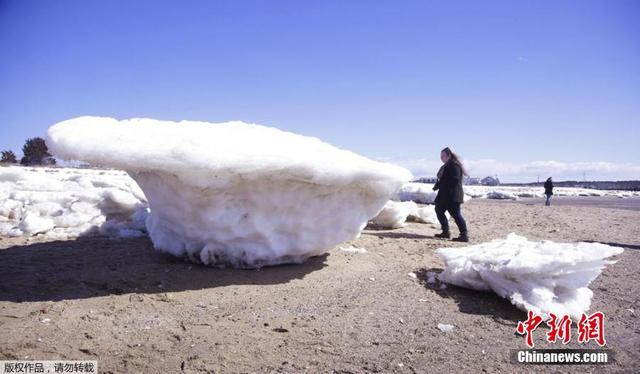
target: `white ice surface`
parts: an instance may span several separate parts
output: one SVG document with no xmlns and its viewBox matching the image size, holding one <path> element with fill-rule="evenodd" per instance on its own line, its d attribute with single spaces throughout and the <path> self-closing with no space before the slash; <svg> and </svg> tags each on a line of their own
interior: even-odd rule
<svg viewBox="0 0 640 374">
<path fill-rule="evenodd" d="M 438 192 L 433 190 L 433 184 L 419 183 L 411 182 L 403 185 L 393 196 L 393 200 L 404 201 L 413 201 L 417 203 L 426 204 L 434 204 Z"/>
<path fill-rule="evenodd" d="M 523 237 L 512 233 L 505 238 L 466 247 L 437 249 L 437 253 L 445 262 L 445 269 L 439 276 L 439 280 L 459 286 L 484 291 L 493 291 L 500 296 L 509 300 L 516 306 L 525 311 L 529 310 L 545 316 L 552 312 L 559 316 L 568 315 L 577 318 L 589 309 L 593 292 L 587 287 L 601 272 L 606 265 L 614 263 L 606 258 L 622 253 L 624 249 L 598 243 L 557 243 L 549 241 L 530 241 Z"/>
<path fill-rule="evenodd" d="M 438 224 L 435 208 L 433 205 L 418 206 L 415 202 L 411 201 L 398 202 L 390 200 L 385 205 L 381 212 L 375 217 L 371 221 L 373 224 L 382 228 L 396 229 L 406 226 L 406 221 L 413 221 L 423 223 Z"/>
<path fill-rule="evenodd" d="M 119 121 L 109 118 L 81 117 L 55 124 L 48 130 L 47 145 L 57 158 L 80 160 L 91 164 L 126 170 L 143 190 L 148 200 L 151 212 L 146 224 L 152 241 L 157 249 L 210 265 L 230 265 L 236 267 L 255 267 L 291 262 L 300 262 L 311 256 L 321 254 L 342 242 L 356 238 L 369 219 L 377 215 L 391 195 L 412 176 L 408 170 L 393 165 L 373 161 L 348 151 L 341 150 L 317 139 L 258 125 L 235 122 L 217 124 L 183 121 L 179 123 L 146 119 Z"/>
<path fill-rule="evenodd" d="M 91 234 L 102 234 L 112 236 L 138 236 L 145 235 L 145 221 L 147 213 L 147 200 L 137 185 L 125 172 L 110 170 L 76 169 L 64 168 L 27 168 L 15 166 L 0 167 L 0 236 L 25 236 L 42 235 L 62 239 Z"/>
</svg>

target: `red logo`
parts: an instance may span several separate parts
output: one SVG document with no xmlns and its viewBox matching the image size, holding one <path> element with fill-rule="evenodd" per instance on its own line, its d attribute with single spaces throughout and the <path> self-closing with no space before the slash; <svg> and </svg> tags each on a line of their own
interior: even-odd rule
<svg viewBox="0 0 640 374">
<path fill-rule="evenodd" d="M 583 313 L 578 324 L 578 342 L 585 344 L 592 340 L 602 347 L 606 344 L 606 340 L 604 336 L 604 313 L 600 312 L 596 312 L 590 315 L 587 315 Z M 571 327 L 572 321 L 570 316 L 566 315 L 559 317 L 553 313 L 549 313 L 549 319 L 546 323 L 550 330 L 546 333 L 547 342 L 556 343 L 560 338 L 564 345 L 571 341 Z M 526 343 L 529 348 L 534 348 L 533 335 L 533 331 L 542 323 L 543 318 L 528 310 L 528 316 L 527 320 L 518 322 L 516 329 L 517 334 L 526 335 Z"/>
<path fill-rule="evenodd" d="M 527 346 L 531 348 L 534 346 L 532 334 L 538 326 L 542 321 L 542 317 L 535 315 L 532 311 L 528 311 L 528 319 L 523 322 L 518 322 L 516 330 L 519 334 L 526 334 L 526 342 Z"/>
<path fill-rule="evenodd" d="M 547 342 L 555 343 L 557 338 L 561 338 L 563 343 L 564 344 L 568 344 L 571 338 L 571 319 L 567 314 L 560 319 L 553 313 L 549 313 L 550 319 L 546 324 L 550 327 L 550 330 L 547 334 Z"/>
<path fill-rule="evenodd" d="M 593 340 L 600 346 L 604 346 L 606 342 L 604 335 L 604 313 L 600 312 L 596 312 L 589 316 L 582 314 L 581 318 L 578 324 L 578 341 L 581 343 L 586 343 L 591 340 Z"/>
</svg>

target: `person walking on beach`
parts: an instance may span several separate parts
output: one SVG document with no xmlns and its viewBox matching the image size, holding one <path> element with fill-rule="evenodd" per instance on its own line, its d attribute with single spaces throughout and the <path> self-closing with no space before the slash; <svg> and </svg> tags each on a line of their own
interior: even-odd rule
<svg viewBox="0 0 640 374">
<path fill-rule="evenodd" d="M 442 233 L 434 235 L 439 238 L 451 238 L 448 220 L 445 214 L 448 211 L 456 223 L 460 232 L 459 237 L 452 239 L 454 241 L 467 242 L 469 241 L 466 223 L 461 213 L 461 207 L 464 195 L 462 185 L 463 176 L 467 174 L 458 156 L 448 147 L 441 151 L 440 158 L 444 165 L 440 169 L 438 173 L 438 179 L 433 189 L 438 191 L 435 201 L 435 211 L 442 229 Z"/>
<path fill-rule="evenodd" d="M 544 185 L 545 193 L 546 197 L 545 206 L 550 206 L 550 201 L 551 197 L 553 194 L 553 188 L 552 177 L 550 177 L 545 181 Z"/>
</svg>

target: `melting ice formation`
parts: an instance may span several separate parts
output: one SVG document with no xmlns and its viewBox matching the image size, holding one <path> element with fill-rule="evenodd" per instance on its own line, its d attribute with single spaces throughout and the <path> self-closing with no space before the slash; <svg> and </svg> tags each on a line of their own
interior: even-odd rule
<svg viewBox="0 0 640 374">
<path fill-rule="evenodd" d="M 433 190 L 434 184 L 411 182 L 403 185 L 392 195 L 392 199 L 398 201 L 412 201 L 423 204 L 435 204 L 435 200 L 438 192 Z M 464 198 L 464 202 L 469 200 L 473 197 L 465 193 Z M 466 193 L 466 186 L 465 191 Z"/>
<path fill-rule="evenodd" d="M 145 221 L 147 214 L 147 202 L 143 193 L 137 185 L 125 172 L 110 170 L 74 169 L 56 168 L 26 168 L 14 166 L 0 167 L 0 236 L 22 236 L 43 235 L 57 239 L 65 239 L 82 235 L 99 234 L 120 237 L 132 237 L 145 235 Z"/>
<path fill-rule="evenodd" d="M 404 201 L 412 201 L 417 203 L 426 204 L 434 204 L 437 192 L 433 190 L 433 184 L 417 183 L 411 182 L 403 185 L 393 196 L 393 200 Z"/>
<path fill-rule="evenodd" d="M 606 258 L 623 253 L 623 249 L 599 243 L 557 243 L 549 241 L 529 241 L 524 237 L 511 233 L 506 238 L 461 248 L 442 248 L 437 250 L 437 254 L 444 260 L 446 268 L 438 277 L 441 281 L 468 288 L 485 291 L 493 291 L 502 297 L 508 299 L 516 306 L 525 311 L 532 311 L 545 316 L 552 312 L 557 315 L 569 315 L 578 320 L 581 314 L 589 309 L 593 292 L 587 287 L 601 272 L 606 265 L 614 263 Z"/>
<path fill-rule="evenodd" d="M 210 265 L 226 265 L 248 268 L 302 261 L 311 256 L 323 253 L 338 244 L 357 237 L 368 221 L 377 214 L 395 191 L 412 177 L 408 170 L 389 164 L 373 161 L 315 139 L 258 125 L 235 122 L 217 124 L 185 121 L 179 123 L 146 119 L 118 120 L 98 117 L 80 117 L 56 124 L 49 129 L 46 142 L 55 157 L 125 170 L 141 186 L 151 209 L 145 225 L 156 249 Z"/>
<path fill-rule="evenodd" d="M 406 221 L 413 221 L 423 223 L 437 224 L 438 222 L 434 206 L 430 205 L 419 207 L 415 202 L 411 201 L 398 202 L 396 201 L 388 201 L 382 210 L 371 222 L 375 225 L 384 228 L 396 229 L 406 226 Z"/>
</svg>

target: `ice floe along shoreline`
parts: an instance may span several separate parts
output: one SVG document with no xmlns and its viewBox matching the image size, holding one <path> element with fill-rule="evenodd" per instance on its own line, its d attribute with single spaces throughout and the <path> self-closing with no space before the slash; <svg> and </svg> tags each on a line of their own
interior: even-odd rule
<svg viewBox="0 0 640 374">
<path fill-rule="evenodd" d="M 469 185 L 463 186 L 465 195 L 465 201 L 475 198 L 494 199 L 503 199 L 516 200 L 520 198 L 540 198 L 544 197 L 544 189 L 540 187 L 489 186 Z M 398 201 L 413 201 L 417 203 L 428 204 L 433 204 L 437 195 L 437 191 L 433 191 L 434 184 L 411 182 L 403 185 L 391 198 Z M 640 191 L 603 190 L 569 187 L 556 187 L 554 190 L 554 196 L 589 197 L 608 197 L 625 198 L 640 197 Z"/>
<path fill-rule="evenodd" d="M 523 311 L 532 311 L 545 317 L 551 312 L 559 316 L 568 315 L 577 320 L 589 309 L 593 292 L 587 287 L 599 275 L 606 266 L 615 263 L 607 258 L 623 253 L 623 248 L 597 243 L 557 243 L 549 241 L 531 241 L 524 237 L 512 233 L 505 238 L 466 247 L 448 248 L 440 248 L 435 252 L 445 262 L 445 270 L 437 276 L 440 281 L 467 288 L 483 291 L 492 291 L 506 299 Z"/>
<path fill-rule="evenodd" d="M 133 178 L 144 192 L 150 209 L 145 225 L 156 249 L 209 265 L 229 265 L 235 267 L 252 268 L 283 263 L 299 263 L 311 256 L 321 254 L 341 243 L 357 237 L 370 219 L 379 212 L 395 190 L 413 177 L 408 170 L 394 165 L 374 161 L 323 142 L 318 139 L 299 135 L 264 126 L 239 122 L 215 123 L 184 121 L 178 123 L 148 119 L 117 120 L 99 117 L 80 117 L 50 126 L 46 141 L 52 153 L 58 158 L 79 160 L 104 167 L 123 169 Z"/>
<path fill-rule="evenodd" d="M 107 169 L 44 167 L 0 166 L 0 236 L 23 236 L 42 235 L 60 239 L 72 238 L 84 235 L 104 235 L 112 237 L 131 237 L 147 235 L 145 222 L 149 211 L 147 198 L 134 180 L 124 171 Z M 438 224 L 433 205 L 421 205 L 427 203 L 433 204 L 436 194 L 432 189 L 432 185 L 419 183 L 406 183 L 392 196 L 393 200 L 385 203 L 378 216 L 372 219 L 373 224 L 383 228 L 402 228 L 410 221 L 423 223 Z M 565 188 L 558 191 L 560 196 L 597 196 L 617 196 L 618 191 L 585 191 L 581 189 Z M 472 193 L 477 198 L 485 198 L 496 187 L 466 186 L 467 200 Z M 506 192 L 514 196 L 529 197 L 532 192 L 528 189 L 510 187 Z"/>
<path fill-rule="evenodd" d="M 134 237 L 146 235 L 145 221 L 148 211 L 146 198 L 136 183 L 124 171 L 112 170 L 39 167 L 2 166 L 0 170 L 0 236 L 28 236 L 41 235 L 57 239 L 67 239 L 85 235 L 104 235 L 114 237 Z"/>
<path fill-rule="evenodd" d="M 392 195 L 391 200 L 385 206 L 378 216 L 372 219 L 372 223 L 381 228 L 396 229 L 406 226 L 406 222 L 411 221 L 425 223 L 438 224 L 433 207 L 437 194 L 433 189 L 434 184 L 411 182 L 403 185 Z M 530 187 L 506 187 L 474 186 L 464 186 L 464 202 L 475 199 L 517 200 L 521 198 L 543 198 L 543 189 Z M 597 190 L 578 188 L 554 188 L 555 196 L 584 196 L 595 197 L 640 198 L 640 192 L 630 191 Z"/>
</svg>

